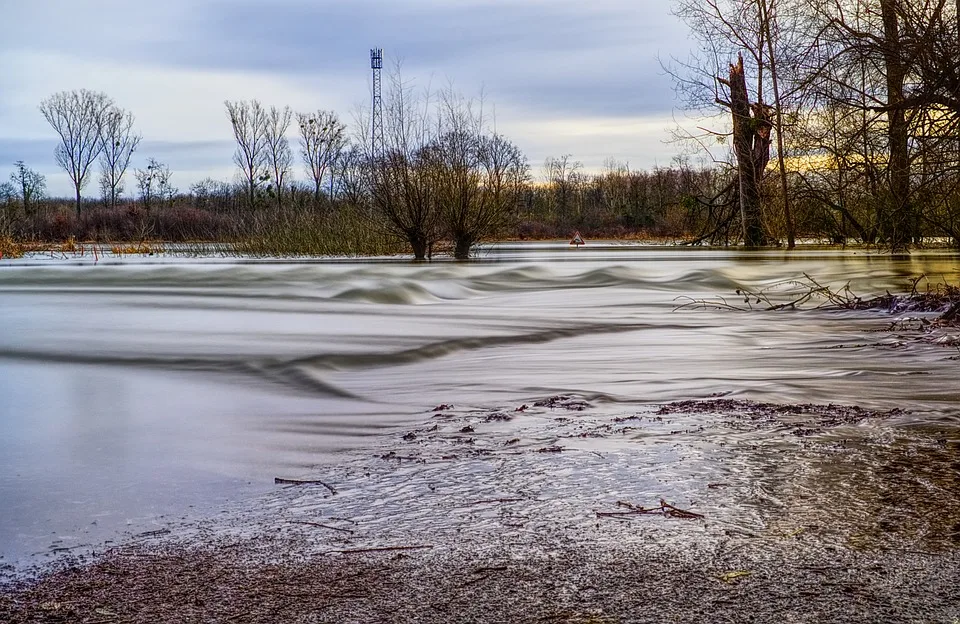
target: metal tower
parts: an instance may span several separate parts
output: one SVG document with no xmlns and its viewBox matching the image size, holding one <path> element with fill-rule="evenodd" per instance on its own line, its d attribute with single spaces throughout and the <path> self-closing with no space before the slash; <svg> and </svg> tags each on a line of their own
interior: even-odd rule
<svg viewBox="0 0 960 624">
<path fill-rule="evenodd" d="M 371 66 L 373 79 L 372 86 L 372 108 L 371 131 L 371 155 L 374 159 L 382 157 L 385 151 L 383 122 L 381 81 L 382 59 L 382 49 L 370 49 Z"/>
</svg>

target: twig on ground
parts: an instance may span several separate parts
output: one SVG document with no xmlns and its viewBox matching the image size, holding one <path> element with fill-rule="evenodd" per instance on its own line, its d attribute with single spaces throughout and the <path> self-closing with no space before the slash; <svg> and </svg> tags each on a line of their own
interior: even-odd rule
<svg viewBox="0 0 960 624">
<path fill-rule="evenodd" d="M 432 549 L 434 545 L 406 545 L 402 546 L 377 547 L 367 548 L 362 548 L 339 550 L 329 552 L 341 554 L 354 554 L 361 553 L 382 552 L 399 551 L 425 549 Z"/>
<path fill-rule="evenodd" d="M 333 495 L 338 493 L 336 489 L 332 486 L 323 481 L 314 479 L 315 480 L 306 480 L 290 479 L 275 477 L 275 484 L 302 485 L 321 485 L 328 489 Z"/>
<path fill-rule="evenodd" d="M 352 534 L 356 531 L 349 529 L 347 529 L 333 526 L 320 523 L 305 521 L 294 521 L 292 520 L 288 523 L 295 524 L 311 526 L 349 533 Z"/>
<path fill-rule="evenodd" d="M 637 515 L 659 515 L 681 519 L 704 519 L 704 515 L 678 508 L 661 499 L 658 507 L 647 508 L 624 501 L 618 501 L 616 506 L 628 508 L 628 511 L 604 512 L 596 511 L 597 517 L 619 517 Z"/>
</svg>

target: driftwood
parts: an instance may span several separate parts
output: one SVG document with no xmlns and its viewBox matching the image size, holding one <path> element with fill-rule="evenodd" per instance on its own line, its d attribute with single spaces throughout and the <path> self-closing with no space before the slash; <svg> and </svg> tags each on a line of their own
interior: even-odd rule
<svg viewBox="0 0 960 624">
<path fill-rule="evenodd" d="M 337 490 L 332 486 L 323 481 L 314 479 L 315 480 L 308 480 L 290 479 L 275 477 L 275 484 L 300 485 L 321 485 L 328 489 L 333 495 L 338 494 Z"/>
<path fill-rule="evenodd" d="M 606 512 L 596 512 L 597 517 L 618 517 L 638 515 L 657 515 L 682 519 L 703 519 L 704 515 L 678 508 L 668 503 L 663 499 L 660 499 L 660 505 L 656 507 L 647 508 L 624 501 L 618 501 L 616 506 L 628 509 L 626 511 Z"/>
<path fill-rule="evenodd" d="M 354 531 L 350 529 L 347 529 L 319 523 L 307 521 L 289 521 L 289 523 L 294 524 L 304 525 L 311 526 L 333 530 L 352 534 Z"/>
<path fill-rule="evenodd" d="M 383 552 L 400 551 L 424 549 L 432 549 L 433 545 L 407 545 L 403 546 L 378 547 L 349 549 L 334 551 L 329 551 L 333 553 L 344 554 L 370 553 L 377 552 Z"/>
</svg>

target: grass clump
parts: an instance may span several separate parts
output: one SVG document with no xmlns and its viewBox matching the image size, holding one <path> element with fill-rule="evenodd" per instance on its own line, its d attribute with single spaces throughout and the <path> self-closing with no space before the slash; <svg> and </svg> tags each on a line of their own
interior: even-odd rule
<svg viewBox="0 0 960 624">
<path fill-rule="evenodd" d="M 0 259 L 9 258 L 19 258 L 23 257 L 25 250 L 24 246 L 20 243 L 7 236 L 0 236 Z"/>
</svg>

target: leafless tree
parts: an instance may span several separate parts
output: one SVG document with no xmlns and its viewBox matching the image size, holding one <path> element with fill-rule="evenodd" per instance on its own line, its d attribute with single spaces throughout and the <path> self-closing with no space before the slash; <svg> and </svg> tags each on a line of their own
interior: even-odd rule
<svg viewBox="0 0 960 624">
<path fill-rule="evenodd" d="M 105 111 L 101 132 L 102 147 L 100 156 L 101 174 L 100 183 L 104 200 L 110 208 L 115 208 L 119 197 L 123 191 L 123 179 L 133 154 L 143 137 L 134 131 L 134 115 L 115 106 Z"/>
<path fill-rule="evenodd" d="M 281 109 L 272 106 L 266 119 L 265 136 L 265 158 L 273 184 L 273 188 L 278 209 L 282 210 L 284 194 L 293 159 L 292 152 L 286 134 L 292 120 L 292 110 L 288 107 Z"/>
<path fill-rule="evenodd" d="M 332 200 L 334 185 L 334 170 L 338 160 L 348 144 L 346 126 L 334 111 L 319 110 L 314 113 L 298 113 L 297 118 L 300 134 L 301 156 L 308 175 L 314 184 L 314 201 L 319 201 L 324 178 L 329 175 L 330 187 L 330 195 Z"/>
<path fill-rule="evenodd" d="M 554 208 L 562 222 L 570 219 L 571 208 L 574 198 L 577 174 L 582 170 L 583 166 L 581 162 L 572 160 L 572 154 L 565 154 L 558 157 L 547 157 L 544 166 L 544 176 L 551 187 Z"/>
<path fill-rule="evenodd" d="M 371 162 L 367 154 L 356 144 L 351 144 L 341 155 L 336 164 L 336 179 L 340 198 L 348 206 L 355 209 L 360 209 L 369 204 L 369 195 L 371 178 L 370 169 Z"/>
<path fill-rule="evenodd" d="M 46 180 L 43 175 L 27 167 L 23 161 L 17 161 L 14 165 L 14 170 L 10 177 L 13 191 L 12 196 L 18 199 L 25 215 L 31 215 L 34 203 L 44 198 L 46 190 Z"/>
<path fill-rule="evenodd" d="M 267 150 L 268 146 L 267 134 L 268 114 L 258 100 L 232 102 L 226 100 L 225 105 L 237 145 L 234 160 L 240 170 L 246 191 L 248 207 L 255 208 L 258 189 L 261 183 L 269 179 Z"/>
<path fill-rule="evenodd" d="M 79 216 L 81 209 L 81 191 L 88 181 L 91 166 L 102 150 L 101 132 L 107 112 L 113 107 L 113 102 L 106 94 L 83 89 L 56 93 L 41 102 L 39 109 L 61 139 L 55 150 L 56 163 L 65 170 L 73 183 L 76 195 L 76 211 Z"/>
<path fill-rule="evenodd" d="M 157 202 L 162 203 L 170 200 L 177 194 L 177 189 L 172 186 L 172 173 L 167 165 L 149 157 L 147 166 L 143 169 L 135 169 L 134 174 L 137 181 L 140 199 L 145 209 L 150 210 Z"/>
<path fill-rule="evenodd" d="M 795 31 L 782 27 L 785 0 L 677 0 L 674 12 L 688 24 L 699 45 L 690 60 L 668 70 L 675 77 L 678 90 L 689 108 L 698 111 L 712 108 L 726 116 L 719 127 L 706 131 L 719 139 L 732 138 L 737 180 L 730 193 L 724 193 L 722 201 L 738 205 L 743 242 L 748 245 L 764 244 L 767 238 L 762 216 L 765 201 L 762 186 L 774 133 L 777 141 L 777 162 L 779 166 L 781 201 L 788 245 L 791 249 L 795 244 L 795 228 L 791 207 L 786 160 L 786 135 L 789 96 L 794 94 L 785 87 L 783 66 L 788 65 L 797 48 L 790 35 Z M 720 212 L 723 223 L 734 215 Z M 766 97 L 772 91 L 772 106 Z"/>
<path fill-rule="evenodd" d="M 371 146 L 367 145 L 369 162 L 370 192 L 373 207 L 390 234 L 409 243 L 417 260 L 424 260 L 441 234 L 441 216 L 435 186 L 430 176 L 427 150 L 438 133 L 432 113 L 433 99 L 429 92 L 416 94 L 412 86 L 404 82 L 398 67 L 391 76 L 384 104 L 384 126 L 385 152 L 381 154 L 372 153 Z"/>
</svg>

